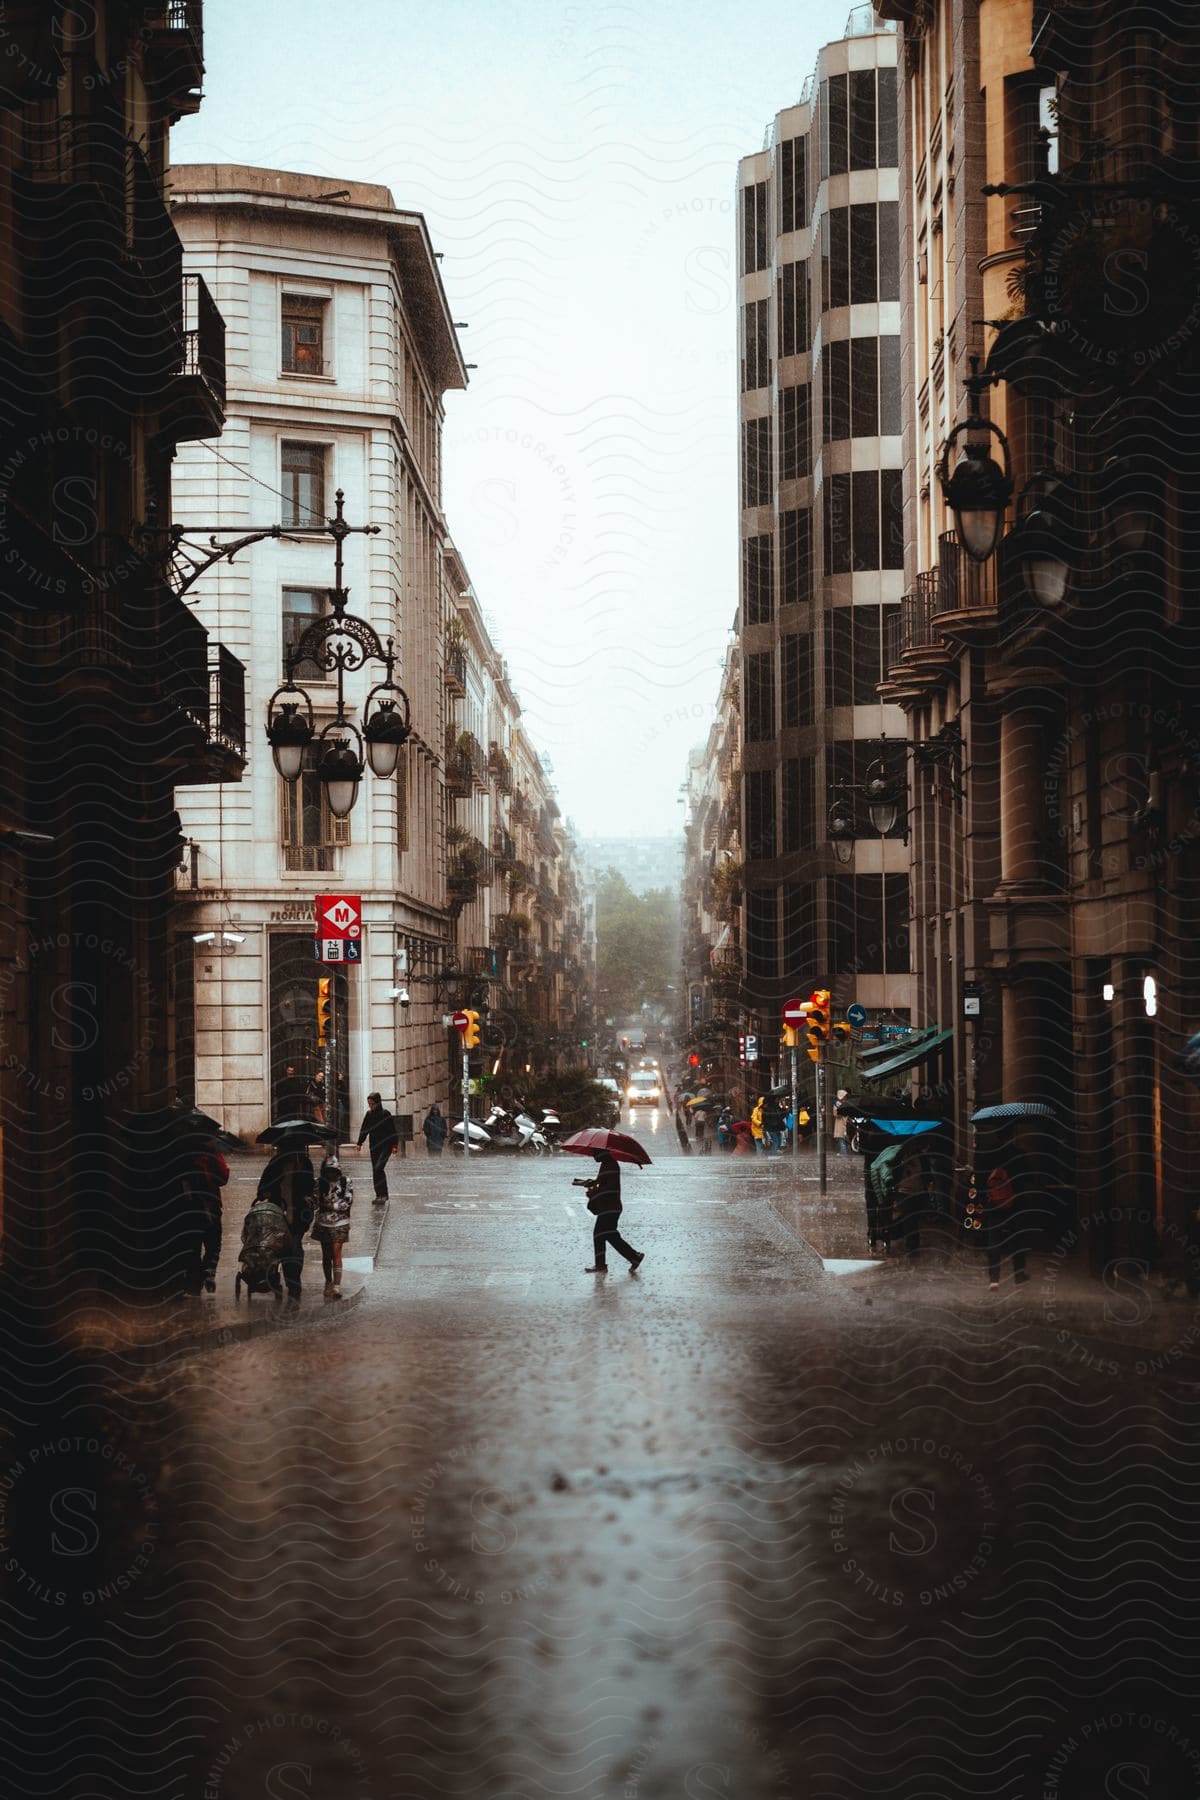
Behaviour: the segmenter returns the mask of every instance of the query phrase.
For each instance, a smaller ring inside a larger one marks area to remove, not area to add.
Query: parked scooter
[[[470,1145],[472,1154],[479,1151],[520,1152],[541,1155],[549,1151],[549,1143],[533,1118],[523,1110],[515,1114],[496,1104],[485,1121],[471,1120],[470,1125]],[[463,1154],[463,1126],[461,1121],[452,1127],[450,1134],[450,1148],[459,1154]]]
[[[523,1113],[534,1120],[551,1150],[556,1152],[560,1147],[564,1129],[558,1112],[552,1107],[536,1108],[522,1102]]]

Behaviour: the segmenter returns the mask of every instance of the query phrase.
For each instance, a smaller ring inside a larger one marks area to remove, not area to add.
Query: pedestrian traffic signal
[[[478,1047],[480,1043],[480,1015],[477,1010],[469,1009],[463,1009],[468,1022],[462,1037],[463,1047],[468,1050]]]
[[[318,981],[317,1026],[317,1046],[324,1046],[330,1034],[332,1022],[331,977],[320,977]]]

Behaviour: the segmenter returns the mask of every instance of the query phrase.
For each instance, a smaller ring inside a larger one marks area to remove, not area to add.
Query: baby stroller
[[[289,1241],[289,1230],[285,1214],[280,1206],[268,1198],[257,1198],[251,1206],[243,1223],[239,1260],[240,1268],[235,1277],[235,1301],[240,1299],[241,1285],[245,1285],[248,1295],[272,1292],[278,1301],[282,1295],[280,1259]]]

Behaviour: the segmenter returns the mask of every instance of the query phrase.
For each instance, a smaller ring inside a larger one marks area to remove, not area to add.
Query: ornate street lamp
[[[347,612],[348,591],[343,584],[343,542],[352,531],[378,531],[378,527],[351,527],[344,522],[344,492],[336,491],[335,514],[326,527],[335,544],[335,586],[330,592],[331,615],[315,620],[285,655],[285,681],[269,700],[266,733],[279,774],[290,783],[298,779],[310,744],[315,747],[315,773],[323,786],[331,815],[345,819],[354,807],[367,761],[375,775],[385,779],[394,774],[401,748],[411,734],[409,697],[393,680],[395,656],[392,638],[384,645],[370,623]],[[306,661],[337,677],[336,715],[315,735],[312,699],[295,681],[295,670]],[[385,664],[385,680],[370,690],[360,728],[347,716],[343,678],[370,660]]]
[[[830,841],[839,862],[848,863],[853,853],[852,845],[855,834],[853,801],[864,803],[872,827],[880,837],[889,836],[903,815],[906,824],[905,837],[907,842],[907,782],[904,774],[889,773],[886,761],[886,737],[879,740],[880,755],[869,767],[862,783],[838,783],[834,790],[836,796],[830,809],[827,826]]]
[[[1037,607],[1052,610],[1062,604],[1070,576],[1081,547],[1076,518],[1076,495],[1070,479],[1051,467],[1034,474],[1021,495],[1028,508],[1007,540],[1006,551],[1020,566],[1025,592]]]
[[[1011,455],[1007,440],[1000,428],[980,414],[979,397],[984,387],[991,385],[992,377],[978,374],[978,357],[972,357],[972,375],[965,380],[969,401],[969,417],[952,430],[944,445],[938,471],[943,496],[953,514],[957,539],[970,559],[983,564],[993,555],[1003,532],[1005,515],[1013,490]],[[949,469],[951,450],[960,436],[966,437],[961,456],[952,474]],[[1003,456],[1003,468],[990,455],[989,434],[998,440]]]
[[[217,562],[232,561],[241,550],[268,538],[287,541],[331,537],[335,548],[335,583],[329,594],[331,615],[315,620],[285,655],[285,680],[268,701],[266,734],[277,772],[290,784],[300,779],[309,750],[315,750],[315,771],[324,788],[330,811],[337,818],[347,817],[355,803],[365,766],[384,779],[395,774],[400,750],[411,734],[409,697],[393,678],[396,660],[392,638],[383,643],[370,623],[346,611],[349,595],[343,582],[345,538],[353,534],[378,535],[378,525],[351,526],[344,519],[344,490],[336,490],[334,516],[322,524],[287,526],[275,524],[230,537],[224,529],[210,531],[206,543],[189,537],[184,526],[158,527],[152,513],[139,533],[147,554],[155,558],[180,598]],[[337,675],[337,698],[334,718],[317,733],[312,697],[295,681],[295,669],[310,660],[320,672]],[[344,677],[372,661],[385,664],[385,679],[370,690],[360,728],[346,714]]]
[[[853,856],[854,825],[853,821],[841,800],[836,800],[830,809],[827,824],[828,835],[836,857],[840,863],[848,864]]]

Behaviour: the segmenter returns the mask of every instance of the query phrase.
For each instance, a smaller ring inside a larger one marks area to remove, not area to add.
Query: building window
[[[745,657],[745,738],[747,742],[759,742],[774,739],[775,730],[774,658],[772,652],[756,652]]]
[[[849,77],[849,168],[854,171],[876,167],[876,72],[872,70],[853,71]]]
[[[775,769],[747,772],[745,777],[746,797],[746,860],[771,860],[776,854],[775,791]]]
[[[812,537],[811,514],[806,508],[784,512],[780,518],[780,606],[808,602],[812,595]]]
[[[766,624],[772,619],[774,608],[774,541],[770,535],[761,535],[743,541],[743,591],[745,624],[750,625]]]
[[[810,426],[810,392],[807,383],[782,389],[779,398],[780,426],[780,480],[796,479],[808,475],[811,471]]]
[[[899,380],[900,373],[899,338],[891,336],[883,338],[858,338],[830,342],[824,352],[822,383],[824,438],[827,443],[845,438],[896,435],[901,431]]]
[[[779,159],[780,233],[803,228],[806,218],[806,159],[807,141],[804,137],[785,141],[780,147]]]
[[[831,475],[823,485],[825,538],[824,567],[826,575],[903,567],[902,477],[899,469]]]
[[[897,83],[896,70],[892,68],[882,68],[877,71],[877,167],[884,168],[896,166],[898,159],[897,128]]]
[[[769,328],[768,301],[762,300],[748,303],[743,309],[744,350],[742,364],[742,391],[748,391],[769,385],[771,380],[771,361],[769,351]]]
[[[808,992],[821,976],[818,937],[818,903],[816,883],[785,883],[782,890],[783,916],[781,974],[793,992]]]
[[[823,86],[822,98],[827,116],[828,155],[828,174],[833,177],[847,171],[847,76],[833,76]]]
[[[775,979],[778,965],[777,920],[777,890],[773,887],[746,892],[746,967],[748,981],[771,981]]]
[[[894,202],[860,204],[830,210],[822,229],[822,281],[823,305],[828,309],[854,304],[897,300],[899,291],[898,205]]]
[[[781,704],[781,724],[783,729],[800,728],[811,725],[813,717],[812,673],[812,641],[810,633],[788,633],[781,638],[782,683]]]
[[[812,849],[815,843],[815,766],[812,756],[786,759],[782,765],[781,848],[784,855]]]
[[[315,771],[315,758],[310,747],[300,776],[294,784],[281,780],[281,833],[285,869],[291,871],[332,871],[336,865],[336,848],[350,843],[350,818],[338,819],[329,810],[323,785]]]
[[[771,420],[768,416],[743,421],[743,459],[742,504],[746,507],[770,504],[772,496]]]
[[[768,184],[764,182],[742,189],[742,217],[743,239],[742,273],[746,275],[768,267],[769,232],[768,227]]]
[[[281,304],[281,365],[283,372],[320,376],[327,373],[325,350],[327,299],[284,292]]]
[[[826,617],[825,662],[825,703],[827,707],[878,705],[877,685],[882,680],[885,663],[885,642],[890,623],[901,609],[895,604],[884,606],[866,604],[827,609]]]
[[[295,526],[321,525],[326,523],[326,504],[325,495],[327,450],[325,446],[304,442],[284,441],[281,446],[281,488],[284,499],[283,524]]]
[[[282,613],[283,639],[283,674],[288,674],[287,661],[288,653],[296,649],[305,631],[317,620],[328,613],[328,591],[285,587],[283,591]],[[327,679],[327,674],[311,657],[295,665],[296,674],[307,673],[308,678]]]
[[[893,875],[831,876],[828,889],[831,973],[896,974],[909,972],[909,906],[907,874]]]
[[[809,346],[808,262],[795,262],[783,265],[780,271],[777,296],[779,323],[779,348],[781,357],[807,353]]]

